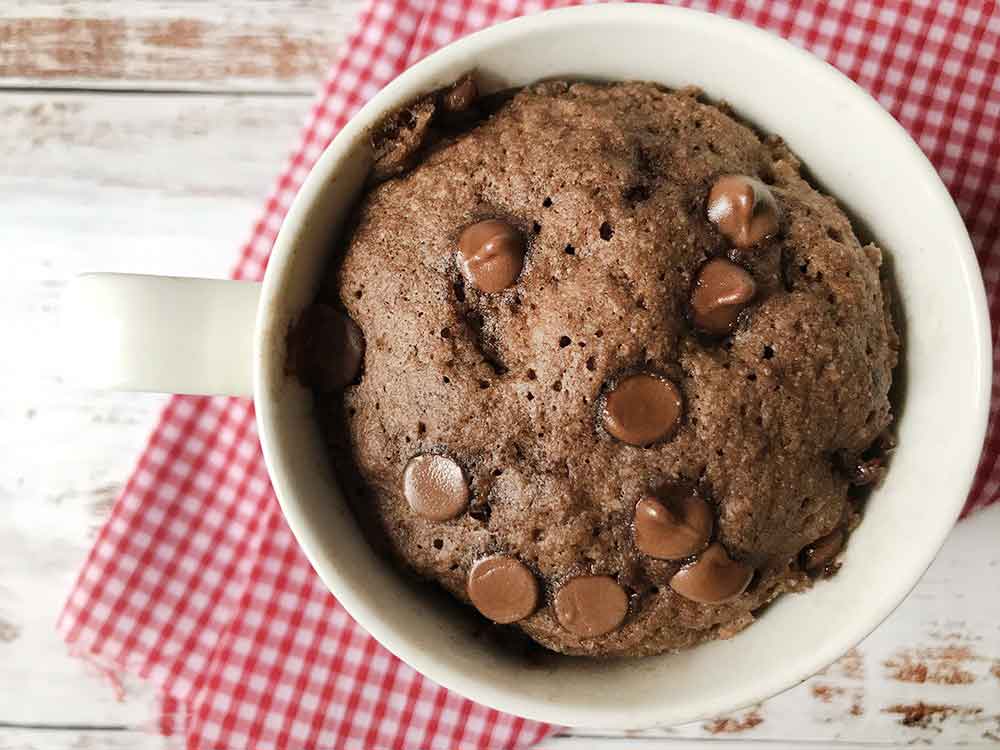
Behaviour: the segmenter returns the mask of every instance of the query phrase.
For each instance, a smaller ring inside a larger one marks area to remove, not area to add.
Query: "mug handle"
[[[71,282],[64,303],[64,321],[70,352],[68,378],[83,385],[106,389],[206,395],[252,396],[253,348],[255,321],[261,286],[256,282],[110,273],[80,275]]]

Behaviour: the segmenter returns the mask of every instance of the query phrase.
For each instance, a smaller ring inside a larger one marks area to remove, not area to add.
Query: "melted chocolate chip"
[[[515,622],[529,616],[537,607],[539,595],[539,586],[532,572],[522,563],[513,557],[498,555],[479,560],[471,569],[467,583],[467,591],[473,604],[483,615],[497,623],[506,624]]]
[[[743,267],[724,259],[717,258],[707,262],[699,272],[692,292],[690,305],[692,322],[698,328],[706,333],[717,335],[726,335],[731,331],[740,313],[752,300],[756,293],[756,285],[752,276]]]
[[[776,234],[779,228],[780,216],[778,205],[771,190],[763,182],[744,175],[726,175],[718,179],[711,189],[708,201],[708,219],[718,226],[720,232],[737,248],[746,249]]]
[[[832,563],[843,547],[846,537],[843,528],[838,528],[813,542],[802,550],[802,563],[806,570],[812,572],[821,571]]]
[[[403,474],[403,486],[404,494],[412,510],[419,515],[431,521],[444,521],[455,517],[464,511],[468,505],[470,493],[468,483],[460,466],[453,460],[444,456],[431,454],[417,455],[409,461]]]
[[[498,220],[486,220],[468,226],[459,237],[460,265],[465,276],[472,285],[486,293],[499,292],[513,284],[522,270],[524,257],[523,240],[519,232],[509,224]]]
[[[455,83],[453,87],[444,93],[442,99],[442,105],[446,112],[463,112],[469,109],[478,97],[478,88],[471,76],[466,76]]]
[[[355,380],[361,368],[365,347],[364,337],[360,329],[350,317],[326,304],[316,303],[305,310],[290,332],[288,343],[289,349],[289,359],[296,375],[303,384],[320,391],[329,392],[343,388]]]
[[[881,456],[867,460],[859,460],[848,468],[847,472],[849,481],[854,485],[859,486],[864,486],[878,484],[884,476],[886,469],[883,458]]]
[[[699,495],[694,493],[677,499],[669,505],[652,496],[645,497],[638,502],[635,509],[633,526],[635,542],[638,549],[645,554],[658,559],[677,560],[696,554],[706,547],[710,539],[714,521],[711,508]]]
[[[602,399],[601,416],[604,427],[608,433],[625,443],[636,446],[645,446],[670,436],[676,429],[680,421],[683,409],[683,399],[675,384],[665,378],[645,373],[639,373],[624,378]]]
[[[886,465],[888,458],[896,448],[896,440],[893,434],[887,430],[876,438],[872,445],[860,455],[840,455],[838,464],[849,480],[855,486],[877,485],[882,479],[887,469]]]
[[[628,598],[626,592],[613,578],[606,576],[580,576],[570,580],[555,594],[554,607],[557,619],[565,629],[581,637],[594,637],[606,634],[618,628],[624,620],[628,609]]]
[[[724,603],[735,599],[745,591],[753,576],[753,570],[750,566],[732,559],[721,544],[713,543],[693,562],[681,568],[671,579],[669,584],[676,593],[695,602],[710,604]]]

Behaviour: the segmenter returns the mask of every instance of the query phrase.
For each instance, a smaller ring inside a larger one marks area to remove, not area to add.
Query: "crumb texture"
[[[758,609],[779,594],[811,584],[799,561],[802,548],[855,519],[844,464],[858,459],[891,424],[889,390],[898,347],[880,279],[881,251],[859,243],[845,214],[801,176],[798,161],[778,138],[763,138],[691,89],[671,92],[643,82],[608,85],[550,82],[527,88],[470,131],[436,144],[414,167],[369,190],[319,297],[351,315],[366,337],[363,372],[356,384],[318,401],[332,453],[368,535],[407,569],[438,583],[466,603],[469,571],[483,557],[506,554],[523,562],[538,577],[539,603],[533,614],[514,625],[545,646],[560,652],[601,656],[655,654],[731,635],[752,622]],[[684,562],[654,559],[636,549],[632,523],[636,503],[651,492],[675,485],[695,486],[714,512],[713,541],[756,571],[746,592],[725,604],[700,604],[679,595],[667,584]],[[670,438],[646,447],[622,443],[603,429],[598,408],[610,384],[638,370],[669,379],[681,393],[684,412]],[[706,215],[706,199],[715,180],[726,174],[749,175],[768,185],[781,211],[781,231],[749,251],[736,251]],[[689,323],[689,301],[699,269],[712,257],[732,257],[753,276],[757,292],[728,336],[702,336]],[[463,227],[496,218],[516,228],[524,239],[524,267],[511,287],[488,295],[466,282],[456,248]],[[554,596],[567,579],[582,575],[612,577],[627,593],[629,610],[620,628],[585,638],[559,625]],[[467,511],[443,522],[415,514],[404,496],[402,476],[412,457],[442,453],[462,466],[470,487]]]

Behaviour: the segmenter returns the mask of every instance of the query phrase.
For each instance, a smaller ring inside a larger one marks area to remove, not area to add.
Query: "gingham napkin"
[[[238,399],[179,397],[171,399],[84,567],[60,619],[59,628],[73,649],[112,670],[127,670],[154,681],[163,691],[162,733],[184,733],[188,748],[430,749],[511,748],[535,744],[553,728],[493,711],[451,694],[394,658],[353,622],[322,585],[296,545],[276,505],[258,445],[252,404]],[[912,134],[939,169],[971,230],[987,284],[995,334],[1000,315],[1000,18],[995,3],[837,3],[835,7],[804,2],[709,1],[684,3],[741,19],[772,30],[827,59],[875,95]],[[298,145],[236,265],[235,277],[259,280],[283,217],[298,186],[327,143],[360,106],[403,69],[436,48],[471,31],[511,17],[570,3],[539,0],[371,0],[322,88]],[[988,442],[966,511],[994,502],[1000,488],[1000,440],[996,418],[1000,395],[995,384]]]

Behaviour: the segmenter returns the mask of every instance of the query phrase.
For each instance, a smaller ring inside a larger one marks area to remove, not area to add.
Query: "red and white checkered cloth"
[[[86,563],[60,619],[60,631],[75,650],[113,670],[127,670],[150,679],[163,689],[163,733],[183,732],[189,748],[431,749],[510,748],[535,744],[553,728],[487,709],[446,691],[398,661],[355,624],[323,586],[296,545],[276,505],[258,445],[252,403],[237,398],[173,397]],[[995,3],[918,2],[838,2],[835,7],[807,2],[711,0],[685,3],[765,27],[829,60],[874,95],[911,133],[938,168],[970,228],[986,280],[995,336],[1000,312],[1000,18]],[[234,271],[238,278],[259,279],[289,202],[321,151],[360,106],[402,70],[437,47],[492,23],[568,2],[539,0],[370,0],[309,116],[300,144],[282,174]],[[995,383],[988,442],[966,510],[989,504],[1000,495],[1000,390]]]

